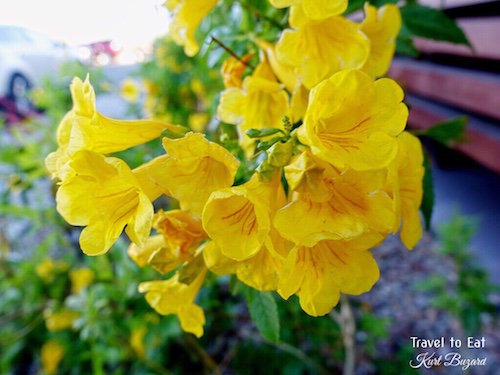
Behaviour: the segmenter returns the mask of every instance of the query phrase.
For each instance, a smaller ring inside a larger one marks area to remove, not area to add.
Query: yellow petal
[[[379,271],[376,263],[368,249],[380,242],[381,237],[377,235],[370,235],[347,241],[324,240],[311,247],[297,246],[290,254],[286,261],[280,279],[278,291],[284,298],[288,298],[291,294],[295,293],[299,295],[301,307],[308,315],[319,316],[327,314],[337,303],[341,292],[356,295],[369,291],[379,277]]]
[[[361,26],[361,31],[370,39],[370,55],[362,69],[373,77],[380,77],[385,75],[388,70],[394,54],[396,46],[396,39],[401,27],[401,16],[399,8],[393,4],[386,4],[378,10],[367,2],[364,7],[366,17]]]
[[[232,185],[239,165],[237,160],[231,153],[221,146],[206,139],[202,134],[188,133],[185,137],[173,140],[164,138],[163,144],[170,158],[167,168],[159,173],[163,173],[168,181],[167,186],[172,196],[180,201],[181,208],[194,214],[200,216],[207,200],[212,192]]]
[[[129,237],[139,245],[148,238],[153,218],[153,206],[140,187],[137,180],[129,168],[122,160],[115,158],[107,158],[95,152],[82,150],[74,154],[68,166],[74,171],[74,176],[66,178],[61,184],[56,195],[57,209],[69,224],[86,227],[80,235],[80,244],[84,252],[89,255],[99,255],[107,252],[126,226]]]
[[[296,29],[286,29],[275,47],[278,60],[284,64],[288,64],[298,69],[298,74],[305,88],[310,89],[333,74],[344,69],[357,69],[362,67],[369,55],[369,42],[365,35],[359,31],[359,26],[344,18],[336,16],[321,21],[305,23]]]
[[[204,281],[208,269],[204,268],[190,285],[179,282],[179,274],[177,273],[169,279],[164,281],[153,281],[140,283],[138,288],[140,293],[146,293],[145,298],[149,305],[162,315],[174,314],[178,316],[183,330],[194,334],[199,338],[203,333],[203,327],[205,320],[203,310],[193,302]]]
[[[309,105],[305,117],[303,126],[299,130],[299,139],[304,143],[310,146],[312,151],[315,155],[341,169],[350,167],[358,170],[375,169],[385,167],[394,159],[397,153],[397,143],[395,137],[404,130],[408,115],[408,108],[402,103],[403,91],[394,81],[385,78],[374,82],[366,73],[354,70],[348,70],[337,73],[314,88],[311,92]]]

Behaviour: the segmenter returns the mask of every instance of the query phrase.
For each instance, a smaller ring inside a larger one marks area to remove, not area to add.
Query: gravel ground
[[[500,374],[500,331],[498,319],[500,308],[500,297],[498,293],[490,295],[490,300],[497,305],[497,322],[484,314],[482,330],[472,336],[471,343],[478,343],[479,348],[466,348],[468,337],[464,332],[460,321],[449,313],[431,304],[436,294],[424,290],[418,285],[433,275],[445,275],[447,284],[452,287],[441,292],[450,294],[457,279],[457,272],[453,260],[437,254],[439,244],[427,233],[418,246],[410,252],[404,248],[397,237],[388,238],[379,248],[373,250],[381,271],[380,279],[370,292],[355,299],[371,310],[376,316],[390,319],[389,336],[377,343],[375,357],[392,361],[395,352],[406,353],[406,367],[399,373],[446,374],[461,374],[496,375]],[[412,350],[413,345],[411,337],[422,339],[444,339],[445,346],[441,348],[416,348]],[[370,361],[361,359],[358,363],[357,374],[372,374],[376,371]],[[462,345],[460,349],[450,347],[451,338],[462,339]],[[434,354],[433,360],[422,361],[426,352],[429,359]],[[358,338],[358,345],[363,345],[363,336]],[[417,369],[411,370],[410,363],[414,366],[421,366]],[[410,349],[407,353],[400,350],[405,347]],[[464,368],[469,359],[469,368]],[[459,362],[457,357],[467,361]],[[481,363],[474,363],[477,358]],[[399,358],[402,364],[404,359]]]

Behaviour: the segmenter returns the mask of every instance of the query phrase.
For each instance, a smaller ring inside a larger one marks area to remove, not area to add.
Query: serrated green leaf
[[[400,7],[403,23],[414,35],[434,40],[443,41],[459,44],[464,44],[471,47],[471,45],[462,29],[457,24],[454,20],[445,15],[441,10],[417,4],[411,4]]]
[[[251,317],[257,328],[264,338],[272,342],[279,342],[279,334],[280,328],[279,319],[276,302],[270,292],[261,292],[252,288],[247,288],[246,297],[247,303]]]
[[[423,196],[421,204],[420,209],[423,215],[426,230],[430,230],[431,224],[432,214],[435,200],[434,187],[432,173],[430,165],[429,157],[426,155],[424,159],[424,164],[425,172],[423,180]]]
[[[465,132],[468,119],[466,116],[462,116],[439,123],[427,129],[423,134],[435,140],[448,147],[450,147],[454,143],[461,142],[465,141]]]

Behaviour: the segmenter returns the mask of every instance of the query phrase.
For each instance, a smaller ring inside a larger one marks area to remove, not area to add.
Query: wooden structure
[[[466,0],[453,0],[448,2],[440,1],[449,17],[453,17],[463,29],[474,48],[473,52],[468,47],[439,42],[417,39],[414,43],[422,54],[418,59],[395,58],[389,72],[390,76],[399,82],[406,92],[406,101],[411,108],[409,122],[409,126],[418,129],[424,129],[436,123],[465,114],[469,119],[467,131],[468,142],[455,146],[458,150],[485,166],[500,174],[500,1],[463,3]],[[436,6],[435,1],[428,0],[428,5]]]

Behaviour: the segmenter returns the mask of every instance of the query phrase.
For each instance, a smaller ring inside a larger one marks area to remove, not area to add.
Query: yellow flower
[[[82,268],[71,270],[69,274],[72,286],[71,288],[73,294],[79,293],[82,289],[86,287],[92,283],[94,279],[94,272],[92,269],[84,267]]]
[[[203,211],[203,226],[207,234],[216,244],[225,256],[234,260],[241,261],[253,257],[262,247],[265,243],[270,244],[271,214],[275,211],[274,206],[280,202],[284,202],[284,193],[278,177],[270,182],[260,182],[255,174],[250,181],[242,185],[215,191],[210,197]]]
[[[191,213],[180,210],[172,210],[165,212],[161,209],[155,216],[153,225],[163,238],[161,243],[157,240],[153,240],[156,244],[156,249],[149,253],[148,263],[154,268],[162,273],[170,272],[184,263],[192,260],[195,256],[198,250],[200,244],[207,236],[202,227],[201,219]]]
[[[424,174],[422,146],[418,138],[407,132],[403,132],[397,139],[399,147],[399,151],[396,163],[396,175],[393,181],[394,185],[395,199],[399,208],[398,213],[397,228],[401,224],[400,236],[403,243],[408,249],[412,249],[418,242],[422,236],[422,227],[419,210],[423,194],[423,187],[422,182]]]
[[[146,352],[146,348],[144,344],[144,336],[146,335],[147,331],[147,327],[143,326],[139,328],[133,329],[130,336],[129,342],[131,347],[135,353],[139,358],[145,358]]]
[[[335,16],[319,21],[310,21],[304,13],[298,8],[294,6],[289,24],[293,27],[284,31],[276,46],[277,59],[282,63],[290,65],[295,68],[301,82],[308,90],[338,71],[346,69],[357,69],[362,67],[369,55],[369,42],[365,35],[359,30],[359,26],[353,22],[339,16]]]
[[[64,348],[58,341],[54,340],[47,340],[43,345],[41,349],[41,359],[42,367],[45,373],[49,375],[57,373],[60,363],[64,356],[65,352]]]
[[[321,316],[327,314],[338,302],[341,293],[357,295],[369,291],[379,277],[379,269],[372,255],[368,249],[378,244],[382,236],[374,235],[366,235],[349,241],[324,240],[311,247],[297,245],[289,254],[285,262],[280,278],[278,292],[283,298],[287,299],[293,294],[299,295],[301,308],[311,316]]]
[[[77,226],[86,226],[80,237],[80,245],[84,253],[88,255],[99,255],[107,252],[120,235],[125,226],[128,237],[139,246],[148,238],[153,218],[153,207],[149,197],[141,188],[138,180],[127,165],[121,160],[117,158],[106,157],[95,152],[83,150],[75,153],[67,167],[66,178],[62,181],[56,194],[57,210],[69,224]]]
[[[131,102],[137,102],[139,98],[140,92],[137,82],[130,78],[127,78],[122,82],[121,87],[121,95],[126,101]]]
[[[201,241],[207,238],[207,234],[203,230],[201,219],[191,213],[180,210],[171,210],[166,212],[159,210],[155,216],[154,226],[159,233],[163,235],[167,247],[175,254],[179,257],[183,257],[193,250],[193,248],[197,247]],[[185,259],[185,261],[191,260],[192,256],[189,259]]]
[[[64,164],[66,164],[74,153],[82,149],[90,150],[105,154],[121,151],[160,137],[163,130],[168,129],[174,132],[184,132],[183,127],[152,120],[116,120],[103,116],[95,108],[95,92],[89,81],[88,75],[84,83],[75,76],[70,87],[73,100],[73,108],[65,115],[60,124],[57,132],[58,150],[48,155],[45,162],[48,169],[54,177],[60,177],[59,173]]]
[[[199,24],[203,19],[217,4],[218,0],[177,0],[175,1],[168,1],[164,4],[166,8],[174,13],[174,17],[170,26],[170,34],[174,42],[179,45],[184,46],[184,52],[189,56],[193,56],[199,52],[199,46],[195,38],[195,32]]]
[[[181,208],[185,211],[189,211],[196,215],[201,216],[203,208],[211,193],[216,190],[231,186],[240,163],[231,153],[221,146],[206,139],[201,133],[188,133],[185,137],[177,139],[163,138],[163,144],[168,157],[165,161],[165,170],[160,168],[155,171],[151,170],[150,173],[163,174],[168,181],[164,182],[170,191],[169,195],[179,200]]]
[[[208,124],[210,120],[210,116],[206,113],[193,113],[189,115],[188,122],[189,126],[193,131],[198,132],[202,132]]]
[[[408,109],[402,101],[403,97],[403,90],[392,80],[383,78],[374,82],[366,73],[355,70],[347,70],[335,74],[311,90],[309,106],[305,115],[304,124],[299,128],[298,135],[301,142],[310,146],[313,153],[318,157],[332,164],[340,169],[352,168],[358,170],[376,169],[386,167],[395,158],[397,151],[397,142],[395,138],[404,130],[408,115]]]
[[[78,312],[66,309],[63,309],[57,312],[53,312],[49,310],[45,310],[43,316],[44,314],[45,323],[48,330],[52,332],[67,329],[72,327],[74,321],[80,317],[80,315]]]
[[[252,58],[253,54],[248,54],[239,59],[232,56],[225,60],[221,68],[221,74],[225,88],[234,87],[241,88],[243,83],[243,74],[248,65],[247,65],[251,58]]]
[[[251,76],[245,78],[242,88],[231,87],[222,92],[217,112],[221,120],[228,123],[238,125],[241,145],[246,152],[248,156],[252,156],[254,149],[254,141],[245,134],[247,130],[253,128],[257,129],[266,128],[283,128],[282,118],[288,114],[288,96],[284,89],[284,85],[278,82],[267,61],[264,61],[260,63]]]
[[[152,255],[156,253],[165,247],[165,241],[163,235],[155,235],[148,238],[145,242],[143,246],[139,246],[133,243],[129,245],[127,252],[129,256],[139,267],[143,267],[149,264]]]
[[[203,336],[203,326],[205,322],[204,312],[198,305],[194,304],[194,300],[204,281],[207,270],[205,267],[189,285],[180,282],[178,273],[169,279],[162,281],[153,281],[140,283],[138,288],[140,293],[146,293],[145,298],[149,305],[162,315],[174,314],[178,316],[181,326],[184,331],[192,333],[198,337]]]
[[[53,281],[56,274],[66,271],[69,267],[67,263],[63,261],[55,261],[50,258],[45,258],[41,263],[36,266],[36,273],[45,283],[49,283]]]
[[[361,31],[370,39],[370,54],[362,69],[372,77],[380,77],[385,75],[388,70],[393,57],[396,46],[396,39],[401,27],[401,15],[398,6],[392,4],[388,4],[378,9],[366,2],[364,8],[366,17],[361,26]]]
[[[271,229],[271,242],[266,241],[260,250],[251,258],[241,261],[236,261],[225,256],[214,242],[208,242],[203,251],[203,255],[205,263],[210,270],[218,275],[235,274],[239,280],[251,287],[261,291],[276,290],[278,285],[279,275],[281,271],[286,254],[290,250],[286,248],[289,243],[280,237],[276,231]]]
[[[310,19],[319,20],[342,14],[346,9],[348,4],[348,0],[333,0],[335,1],[327,0],[269,0],[272,5],[277,8],[282,8],[294,6],[299,7]]]
[[[392,200],[383,189],[386,181],[387,172],[383,170],[363,171],[348,170],[340,173],[326,163],[322,163],[306,152],[285,168],[285,175],[292,189],[296,189],[302,193],[295,195],[294,200],[279,210],[274,217],[273,223],[283,237],[297,244],[302,244],[310,247],[322,240],[327,239],[337,240],[353,238],[367,232],[375,232],[387,234],[392,230],[395,216]]]

